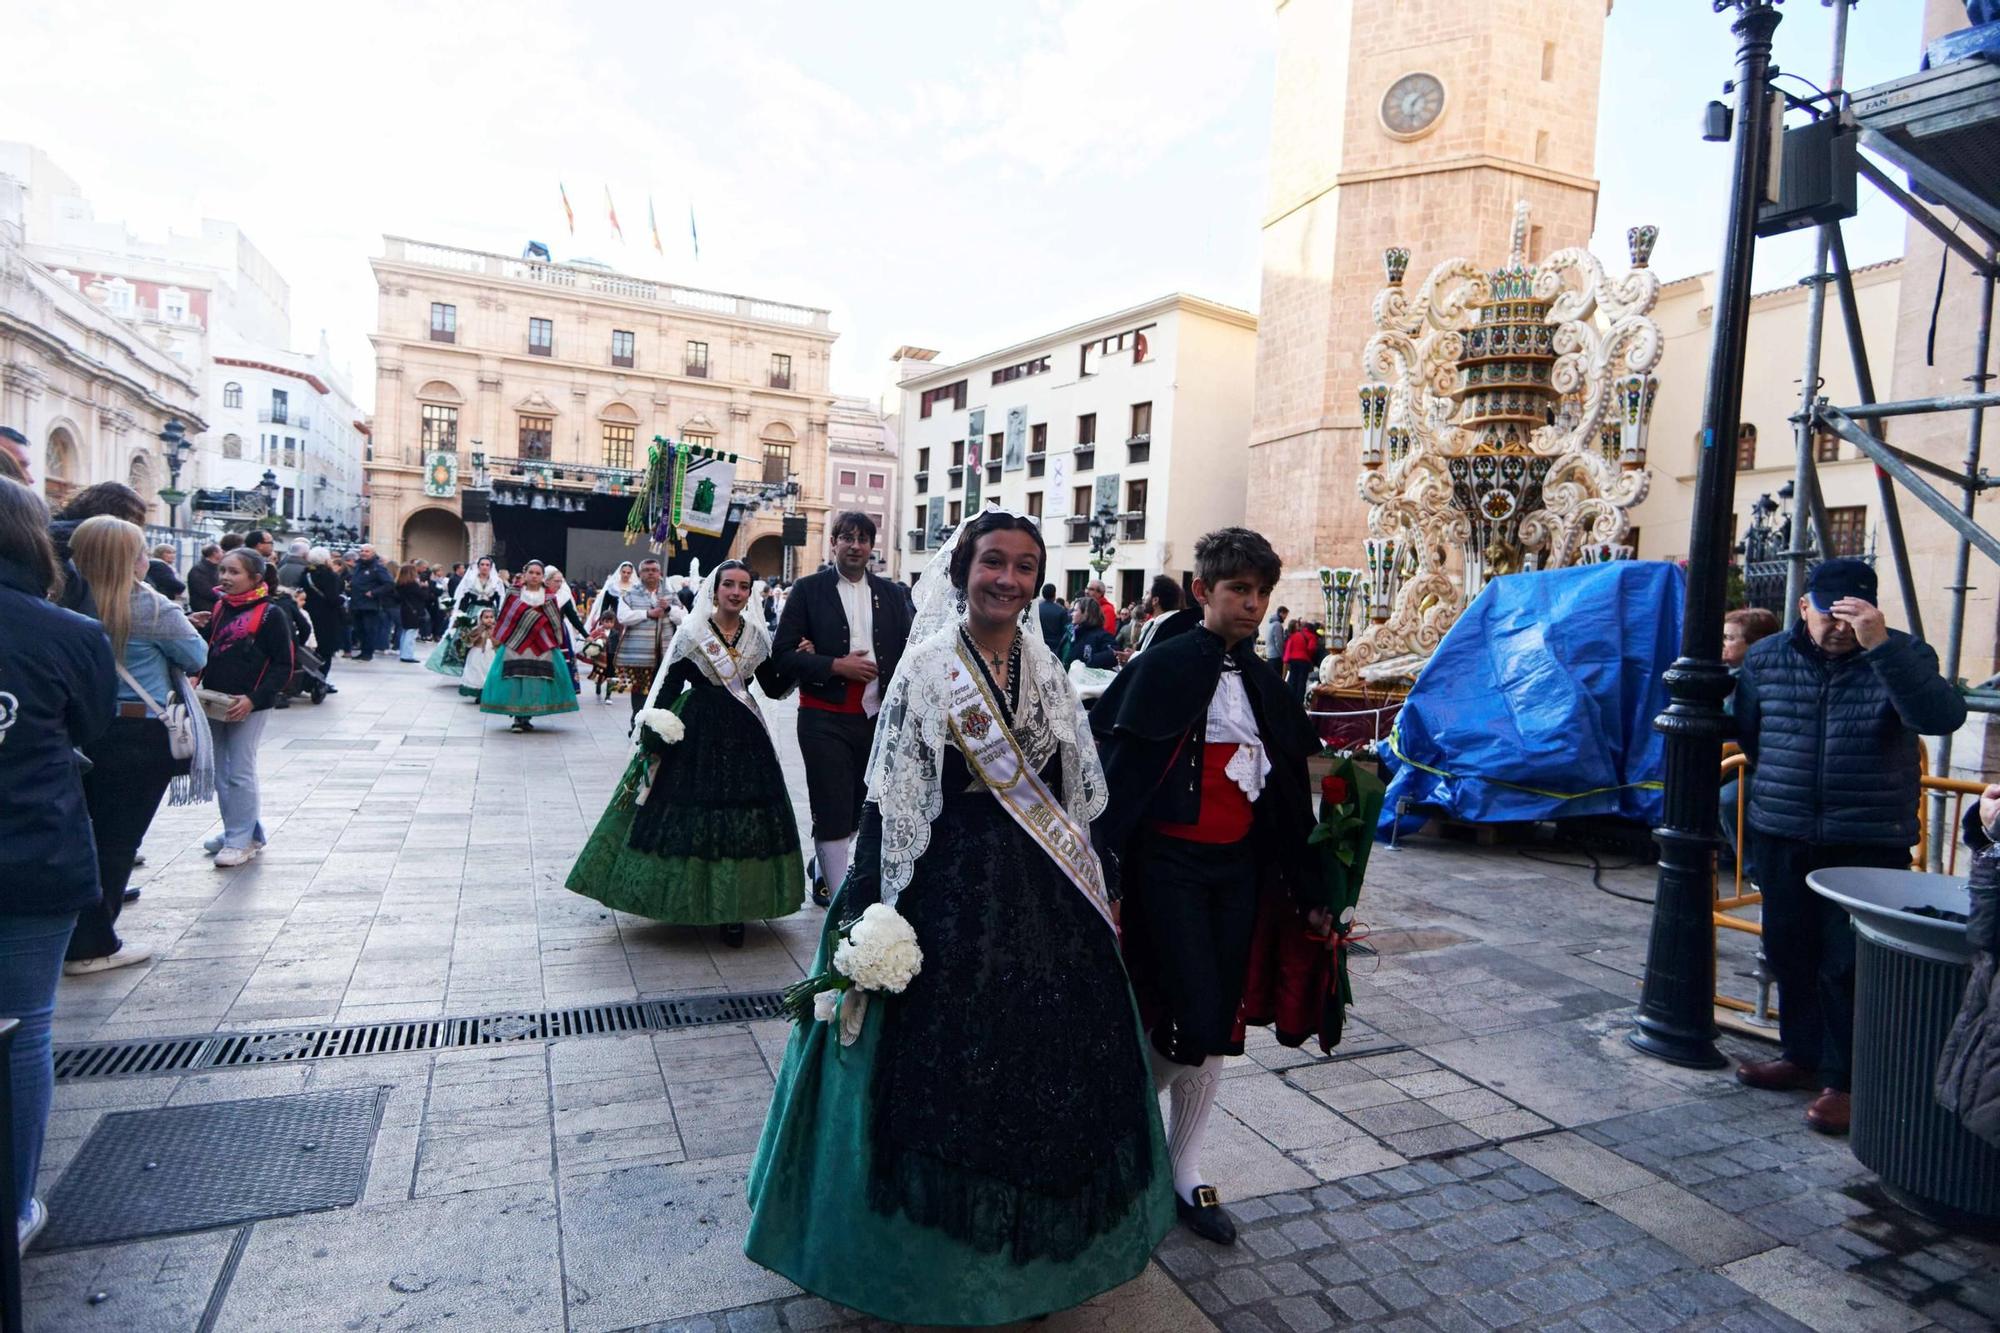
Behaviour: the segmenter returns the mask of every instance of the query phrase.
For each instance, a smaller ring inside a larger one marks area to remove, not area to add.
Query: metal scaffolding
[[[1970,392],[1888,403],[1878,401],[1839,219],[1818,226],[1815,270],[1802,281],[1810,285],[1800,411],[1792,419],[1796,452],[1795,501],[1787,583],[1787,619],[1795,618],[1809,558],[1833,550],[1815,462],[1814,437],[1825,430],[1856,446],[1875,466],[1885,535],[1913,635],[1925,633],[1897,490],[1901,488],[1959,535],[1943,664],[1945,678],[1957,681],[1962,665],[1970,561],[1973,550],[2000,565],[2000,540],[1973,521],[1975,499],[1999,481],[1981,469],[1984,409],[2000,405],[2000,394],[1987,393],[2000,230],[2000,66],[1977,58],[1960,59],[1850,95],[1843,87],[1849,9],[1857,0],[1829,0],[1836,13],[1828,85],[1811,97],[1784,96],[1788,105],[1815,118],[1836,117],[1839,136],[1853,136],[1850,168],[1932,234],[1980,280]],[[1964,458],[1958,470],[1890,446],[1879,437],[1889,417],[1960,411],[1969,413]],[[1861,401],[1838,407],[1819,394],[1826,286],[1836,293]],[[2000,678],[1980,682],[1968,691],[1968,706],[1975,711],[2000,714]],[[1945,844],[1945,799],[1940,795],[1933,804],[1929,843],[1934,864]],[[1937,739],[1931,772],[1949,776],[1954,738]],[[1917,198],[1919,192],[1939,202],[1949,218]],[[1889,168],[1908,176],[1910,189],[1891,178]],[[1933,485],[1927,476],[1957,490],[1955,498]]]

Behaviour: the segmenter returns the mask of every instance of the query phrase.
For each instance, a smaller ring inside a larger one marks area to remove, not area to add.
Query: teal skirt
[[[455,626],[443,636],[424,662],[425,668],[442,675],[456,678],[462,674],[466,661],[466,653],[459,630]]]
[[[496,656],[480,695],[481,712],[519,717],[534,717],[578,711],[577,695],[567,665],[558,651],[541,657],[506,650]],[[506,674],[509,661],[531,664],[548,663],[552,670],[545,675]]]
[[[1177,1219],[1156,1102],[1148,1080],[1137,1079],[1130,1095],[1145,1099],[1151,1153],[1159,1164],[1149,1188],[1133,1200],[1121,1221],[1097,1235],[1074,1258],[1018,1261],[1005,1249],[988,1252],[896,1213],[886,1215],[871,1208],[873,1069],[887,1006],[899,997],[873,995],[858,1041],[841,1047],[834,1024],[808,1021],[791,1035],[747,1185],[752,1217],[745,1244],[747,1257],[825,1299],[895,1323],[991,1327],[1077,1306],[1138,1276]],[[829,911],[812,971],[825,970],[838,909]],[[1136,1047],[1140,1039],[1136,1009],[1133,1015],[1134,1063],[1144,1068]]]

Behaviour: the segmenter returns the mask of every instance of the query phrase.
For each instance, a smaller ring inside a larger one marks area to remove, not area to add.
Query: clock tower
[[[1279,34],[1269,203],[1263,224],[1263,267],[1246,511],[1248,524],[1270,536],[1287,568],[1279,599],[1310,618],[1321,614],[1316,567],[1359,564],[1367,508],[1358,495],[1361,352],[1371,332],[1372,299],[1384,284],[1383,250],[1408,246],[1413,282],[1454,256],[1491,268],[1507,258],[1518,201],[1530,204],[1529,260],[1589,241],[1595,218],[1594,156],[1603,31],[1611,0],[1277,0]]]

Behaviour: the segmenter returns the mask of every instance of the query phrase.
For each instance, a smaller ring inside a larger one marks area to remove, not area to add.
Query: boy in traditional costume
[[[1239,1016],[1262,897],[1281,894],[1302,930],[1321,878],[1308,840],[1314,825],[1306,760],[1320,747],[1308,719],[1272,667],[1257,656],[1255,642],[1282,565],[1260,534],[1231,527],[1207,534],[1195,546],[1194,596],[1203,608],[1200,624],[1152,643],[1120,672],[1091,715],[1111,802],[1095,828],[1109,874],[1122,885],[1124,952],[1145,1021],[1156,1084],[1171,1093],[1169,1138],[1178,1214],[1193,1232],[1218,1243],[1233,1243],[1235,1227],[1201,1173],[1200,1153],[1226,1055],[1243,1053]]]

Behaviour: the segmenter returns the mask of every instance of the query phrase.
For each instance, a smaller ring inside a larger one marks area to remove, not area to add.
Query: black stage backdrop
[[[623,560],[651,557],[650,541],[624,537],[624,527],[633,502],[632,497],[587,495],[583,512],[533,508],[527,504],[496,505],[491,509],[496,564],[516,573],[530,558],[559,564],[568,579],[598,585]],[[667,573],[688,574],[691,560],[698,558],[706,571],[724,559],[739,526],[733,513],[721,537],[692,536],[688,546],[664,564]]]

